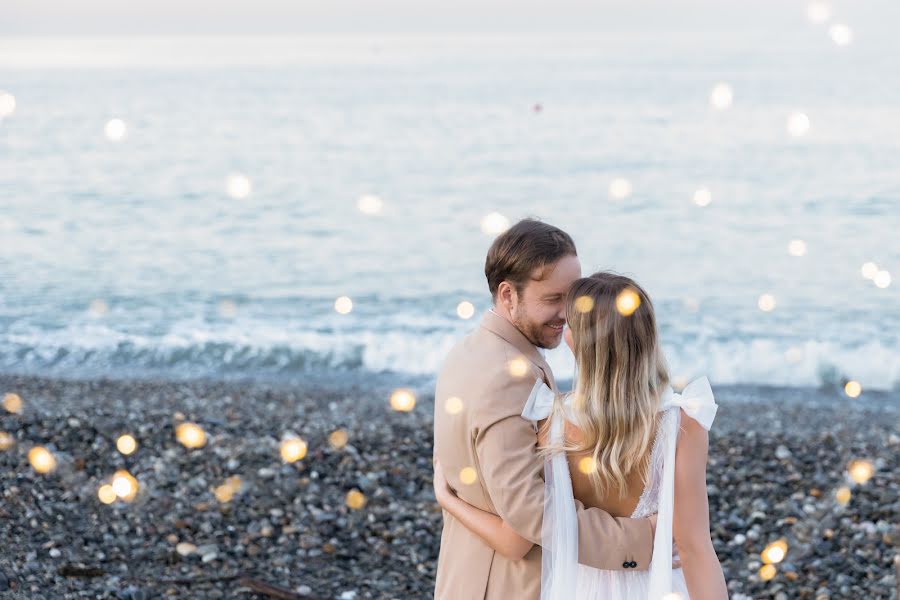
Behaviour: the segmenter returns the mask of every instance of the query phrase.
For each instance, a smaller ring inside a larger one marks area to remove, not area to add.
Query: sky
[[[455,0],[446,3],[435,0],[128,0],[0,0],[0,36],[60,35],[207,34],[246,34],[328,32],[471,32],[654,30],[695,30],[713,23],[719,28],[765,27],[773,22],[804,20],[808,2],[797,0],[607,0]],[[894,0],[840,0],[828,2],[836,14],[844,14],[847,19],[877,23],[898,22],[900,1]]]

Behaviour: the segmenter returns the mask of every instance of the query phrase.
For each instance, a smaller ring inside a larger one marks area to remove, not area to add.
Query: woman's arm
[[[508,558],[516,560],[523,558],[530,550],[534,544],[519,535],[498,516],[492,513],[480,509],[469,504],[457,496],[450,487],[436,458],[434,464],[434,489],[436,498],[441,506],[457,519],[468,529],[477,535],[496,551]]]
[[[675,464],[675,475],[673,535],[680,556],[689,593],[692,600],[727,600],[728,594],[725,579],[711,540],[709,521],[709,511],[706,484],[706,471],[708,447],[708,433],[700,424],[682,411],[681,416],[681,429],[678,437]]]

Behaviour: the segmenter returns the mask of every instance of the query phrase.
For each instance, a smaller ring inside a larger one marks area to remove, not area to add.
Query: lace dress
[[[689,384],[680,395],[666,389],[661,402],[661,418],[651,453],[649,481],[631,518],[646,517],[658,512],[658,518],[651,564],[648,571],[611,571],[592,568],[577,563],[578,532],[577,520],[568,463],[564,453],[557,453],[545,461],[545,500],[542,539],[543,552],[541,600],[662,600],[667,598],[689,599],[682,569],[672,569],[673,556],[672,525],[674,498],[674,458],[682,409],[708,430],[712,423],[717,409],[708,380],[704,377]],[[539,379],[535,385],[521,416],[535,422],[550,417],[556,395]],[[551,422],[550,437],[553,443],[562,442],[564,430],[561,418]]]

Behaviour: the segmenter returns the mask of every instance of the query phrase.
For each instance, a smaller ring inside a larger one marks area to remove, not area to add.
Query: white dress
[[[632,518],[646,517],[658,512],[657,526],[650,569],[646,571],[619,570],[613,571],[592,568],[579,564],[577,559],[578,537],[577,519],[568,462],[564,452],[557,453],[545,461],[545,498],[542,534],[542,573],[541,600],[689,600],[682,569],[672,569],[673,555],[672,521],[673,517],[675,452],[682,409],[706,429],[710,428],[718,408],[706,376],[691,382],[680,395],[667,388],[661,400],[661,419],[651,453],[649,484],[643,491]],[[550,416],[556,396],[542,381],[538,379],[522,413],[523,417],[535,423]],[[562,419],[551,421],[550,438],[553,443],[562,442],[564,430]]]

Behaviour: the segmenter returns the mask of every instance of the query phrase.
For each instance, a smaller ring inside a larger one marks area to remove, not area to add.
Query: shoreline
[[[388,376],[369,386],[342,381],[295,383],[208,380],[66,379],[0,375],[0,394],[16,392],[25,405],[21,415],[0,410],[0,430],[13,434],[17,443],[0,455],[0,540],[0,598],[48,597],[177,598],[262,598],[228,577],[243,573],[312,598],[426,598],[431,596],[442,520],[431,490],[432,397],[418,388],[416,408],[406,414],[390,410],[387,400],[394,386]],[[720,409],[711,432],[708,478],[713,539],[733,598],[896,598],[897,515],[900,511],[900,399],[895,392],[867,392],[853,402],[831,390],[718,385],[715,390]],[[133,503],[102,504],[97,497],[98,486],[117,469],[127,468],[141,484]],[[846,467],[850,460],[868,460],[875,469],[871,481],[852,487],[851,501],[843,507],[833,499],[836,489],[847,484]],[[176,411],[202,426],[208,437],[206,447],[189,451],[175,440]],[[771,582],[759,579],[760,553],[768,543],[785,538],[788,553]],[[308,442],[308,456],[290,465],[280,461],[278,441],[289,430]],[[27,462],[27,450],[39,443],[56,453],[59,467],[50,475],[38,475]],[[235,474],[243,480],[240,491],[228,502],[218,501],[213,490]],[[116,436],[129,431],[138,441],[138,450],[129,457],[115,451]],[[69,577],[60,573],[67,565],[97,568],[95,577]],[[366,504],[358,510],[346,506],[347,493],[354,489],[363,493]],[[346,431],[350,443],[339,449],[329,444],[329,434],[339,429]],[[192,544],[198,550],[181,556],[177,544]]]

